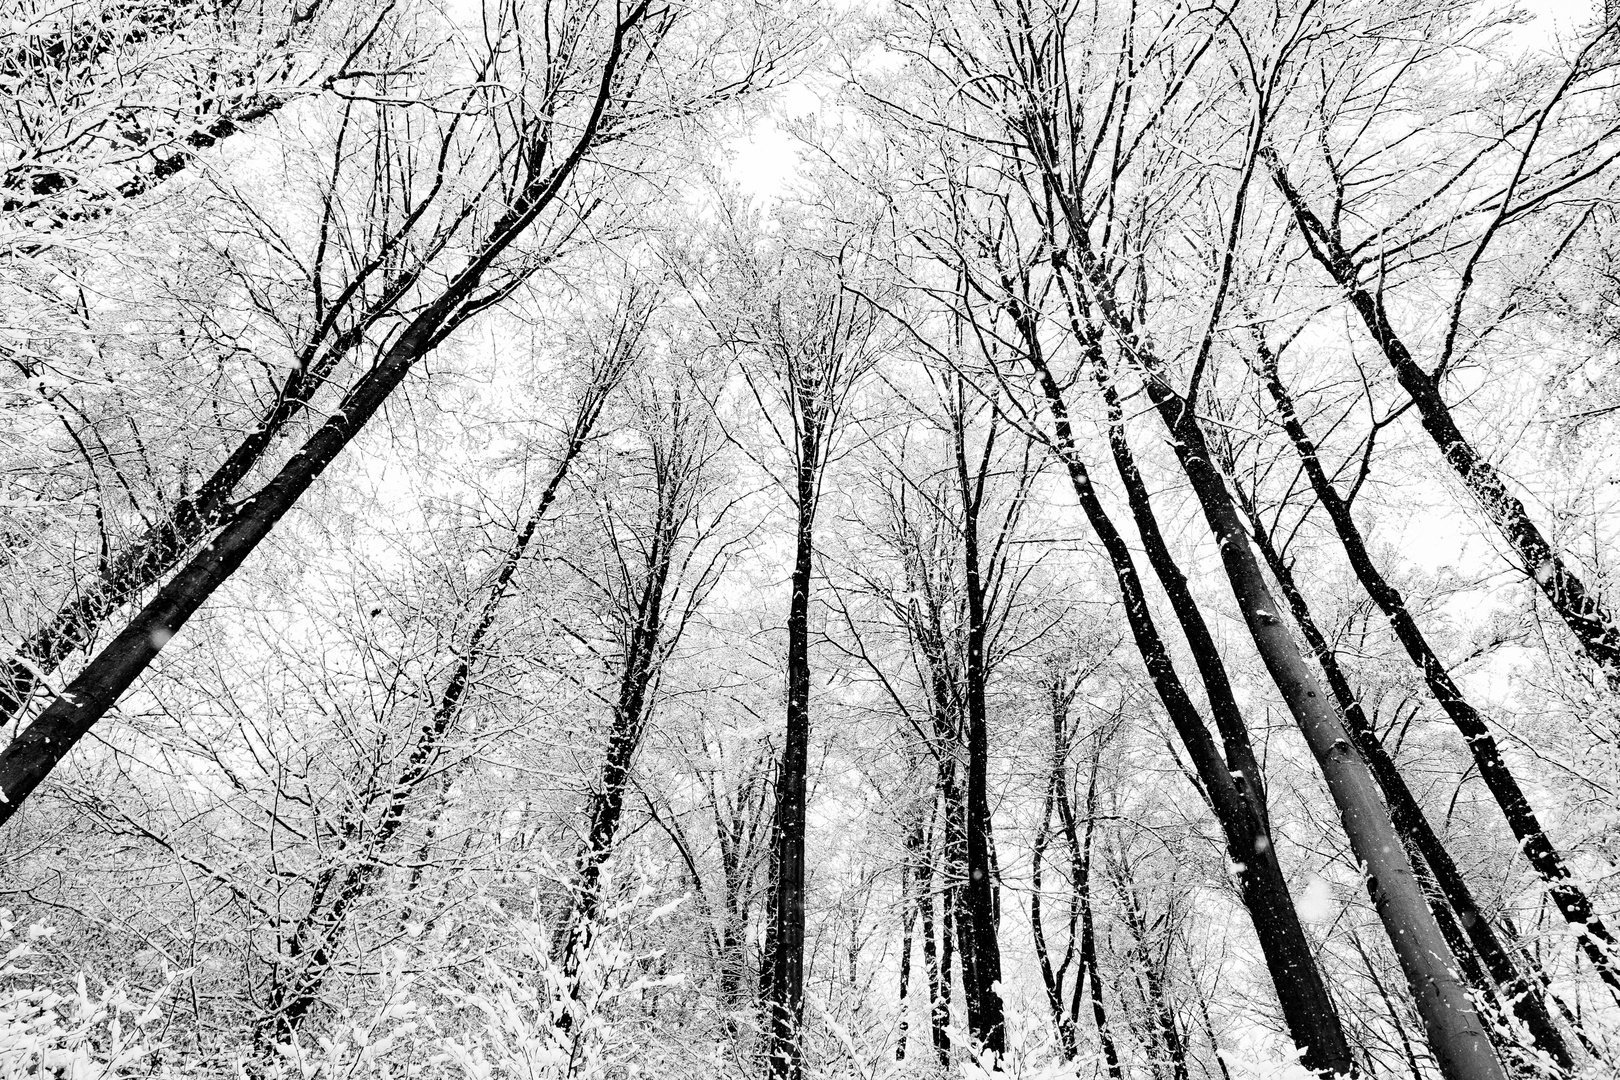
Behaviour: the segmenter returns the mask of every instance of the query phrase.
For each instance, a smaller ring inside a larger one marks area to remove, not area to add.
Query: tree
[[[1546,536],[1500,470],[1459,427],[1443,390],[1447,379],[1487,337],[1498,333],[1522,304],[1523,284],[1510,285],[1500,296],[1479,296],[1494,247],[1549,218],[1556,235],[1544,248],[1537,276],[1551,272],[1570,241],[1590,221],[1594,199],[1611,192],[1620,151],[1620,128],[1609,118],[1588,112],[1585,104],[1615,72],[1613,21],[1594,27],[1572,58],[1547,62],[1532,80],[1517,75],[1506,114],[1489,140],[1452,158],[1442,148],[1460,136],[1440,128],[1433,158],[1385,175],[1411,177],[1417,184],[1377,185],[1347,198],[1359,170],[1381,170],[1400,156],[1403,138],[1377,145],[1386,135],[1361,103],[1374,86],[1380,101],[1398,101],[1421,88],[1437,60],[1444,64],[1451,40],[1460,44],[1475,35],[1441,8],[1420,8],[1403,17],[1411,27],[1432,29],[1435,40],[1413,47],[1381,34],[1362,36],[1357,8],[1350,4],[1334,34],[1302,52],[1295,62],[1303,69],[1323,63],[1317,53],[1335,55],[1336,74],[1310,108],[1324,126],[1309,138],[1335,192],[1325,204],[1307,194],[1294,161],[1306,157],[1281,140],[1299,138],[1283,129],[1260,150],[1263,166],[1293,218],[1305,247],[1361,321],[1419,414],[1424,431],[1518,558],[1520,569],[1537,587],[1614,689],[1620,689],[1620,627],[1597,590]],[[1383,280],[1392,265],[1404,282],[1445,281],[1447,320],[1427,369],[1397,325]],[[1371,219],[1366,240],[1347,238],[1342,224],[1359,216]],[[1463,259],[1454,279],[1447,263],[1454,253]]]
[[[673,9],[643,3],[612,11],[593,5],[579,9],[542,59],[507,47],[529,31],[512,15],[500,20],[493,49],[481,62],[486,73],[516,62],[512,75],[544,87],[546,107],[536,116],[500,101],[480,111],[458,111],[446,121],[436,163],[426,178],[432,193],[447,183],[452,155],[471,154],[459,131],[479,114],[511,137],[482,168],[469,164],[476,196],[451,217],[451,232],[435,240],[430,250],[445,250],[467,225],[471,252],[441,285],[430,286],[397,329],[376,346],[374,362],[347,390],[335,411],[255,494],[237,501],[206,547],[190,559],[0,755],[0,790],[7,795],[0,822],[7,820],[66,752],[100,719],[219,584],[231,575],[402,382],[415,365],[468,319],[509,296],[538,267],[534,254],[504,266],[500,260],[543,215],[557,210],[565,237],[582,220],[565,198],[579,169],[604,147],[619,143],[671,113],[688,112],[748,88],[759,72],[751,67],[725,85],[676,86],[667,101],[645,96],[659,91],[647,72],[661,48],[677,47],[679,16]],[[425,266],[390,282],[387,291],[399,299],[427,270]],[[484,105],[488,83],[464,92],[468,110]],[[420,217],[426,202],[407,216]]]

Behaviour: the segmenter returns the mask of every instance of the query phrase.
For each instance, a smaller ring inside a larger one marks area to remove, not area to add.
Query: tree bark
[[[769,974],[766,983],[769,1032],[768,1071],[773,1080],[799,1080],[802,1070],[800,1031],[803,1022],[805,838],[807,778],[810,728],[809,603],[813,568],[815,499],[820,448],[815,433],[807,433],[800,439],[796,486],[795,554],[788,621],[786,734],[777,778],[774,830],[775,873],[771,911],[772,934],[766,962]]]
[[[1078,1045],[1074,1026],[1067,1012],[1063,979],[1076,948],[1072,933],[1063,963],[1054,966],[1043,920],[1044,860],[1055,802],[1058,797],[1058,771],[1065,767],[1060,732],[1052,769],[1046,788],[1040,822],[1032,848],[1030,914],[1032,937],[1040,973],[1062,1060],[1072,1063],[1078,1055]],[[1077,983],[1083,983],[1085,972],[1083,966],[1078,973]]]
[[[1283,621],[1223,478],[1213,462],[1201,427],[1187,402],[1164,382],[1156,358],[1118,316],[1109,320],[1127,339],[1126,349],[1142,364],[1148,393],[1171,435],[1173,446],[1216,540],[1226,575],[1261,658],[1322,769],[1353,851],[1364,866],[1371,895],[1401,962],[1426,1024],[1430,1045],[1444,1075],[1453,1080],[1505,1080],[1504,1072],[1472,1001],[1453,970],[1454,958],[1435,919],[1365,760],[1354,746],[1332,702]]]
[[[1426,864],[1451,911],[1436,913],[1448,917],[1453,914],[1495,985],[1537,1044],[1565,1070],[1573,1067],[1568,1048],[1537,989],[1529,984],[1479,906],[1467,882],[1421,808],[1392,758],[1383,746],[1296,583],[1290,567],[1282,560],[1253,505],[1240,494],[1256,543],[1286,599],[1310,650],[1317,658],[1349,730],[1385,796],[1393,822],[1412,851]],[[1466,956],[1453,942],[1453,949],[1466,967]]]
[[[967,611],[966,646],[963,672],[966,721],[967,770],[965,828],[966,877],[962,895],[962,963],[969,1029],[975,1040],[997,1059],[1006,1052],[1005,1025],[1000,989],[1001,963],[997,931],[997,904],[993,874],[992,826],[987,794],[988,746],[986,635],[986,590],[980,553],[979,524],[985,489],[985,470],[989,465],[989,446],[976,476],[970,475],[961,418],[954,430],[957,475],[962,509],[963,565]]]
[[[318,880],[309,906],[290,935],[290,959],[308,958],[290,981],[277,981],[271,991],[264,1020],[259,1024],[255,1040],[266,1051],[275,1040],[291,1040],[315,1005],[330,973],[336,949],[350,911],[372,891],[384,870],[383,859],[403,822],[407,806],[428,774],[453,726],[475,671],[486,656],[485,641],[538,527],[550,510],[571,466],[589,440],[609,391],[615,386],[623,368],[614,363],[603,380],[587,385],[562,452],[530,516],[499,563],[474,627],[451,670],[434,712],[423,726],[404,768],[387,792],[382,814],[369,829],[360,821],[345,822],[346,844],[368,832],[367,850],[342,869],[330,867]]]

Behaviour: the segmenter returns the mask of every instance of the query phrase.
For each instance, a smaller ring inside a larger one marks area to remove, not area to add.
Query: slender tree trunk
[[[1123,1073],[1120,1059],[1107,1017],[1097,950],[1092,881],[1093,853],[1102,740],[1100,736],[1089,774],[1085,801],[1086,821],[1083,838],[1079,835],[1072,811],[1063,814],[1063,825],[1075,867],[1073,889],[1080,916],[1079,968],[1070,1003],[1070,1025],[1076,1028],[1083,983],[1089,976],[1089,994],[1093,1021],[1111,1080],[1122,1080]]]
[[[1137,976],[1142,979],[1148,1009],[1152,1041],[1163,1056],[1162,1064],[1167,1066],[1171,1080],[1189,1080],[1184,1042],[1178,1029],[1165,987],[1165,974],[1161,951],[1156,957],[1151,944],[1145,915],[1124,865],[1117,865],[1115,876],[1127,927],[1135,946]],[[1155,1067],[1155,1073],[1162,1076],[1165,1070]]]
[[[421,731],[403,770],[387,792],[383,810],[376,824],[367,830],[357,819],[345,823],[345,841],[352,842],[363,832],[370,832],[366,850],[340,872],[334,865],[318,879],[310,904],[290,935],[289,958],[303,961],[291,980],[278,980],[272,988],[264,1020],[257,1029],[256,1042],[265,1050],[275,1041],[292,1039],[314,1006],[329,975],[338,942],[351,909],[367,897],[382,875],[384,857],[403,822],[408,804],[429,773],[454,724],[475,671],[487,655],[485,642],[534,534],[549,511],[572,464],[589,439],[607,395],[617,381],[617,375],[587,388],[562,453],[530,516],[497,568],[474,627],[452,668],[435,710]],[[425,851],[411,880],[410,892],[417,884]]]
[[[1384,577],[1375,564],[1348,504],[1327,476],[1316,447],[1304,429],[1290,394],[1281,382],[1277,359],[1263,342],[1258,342],[1263,376],[1284,427],[1299,456],[1319,503],[1329,516],[1358,580],[1386,617],[1414,665],[1420,670],[1431,692],[1463,736],[1481,776],[1497,802],[1528,861],[1546,883],[1555,904],[1576,935],[1594,968],[1613,992],[1620,992],[1620,976],[1611,957],[1615,940],[1583,889],[1578,885],[1507,764],[1483,716],[1466,699],[1447,668],[1416,623],[1399,590]],[[1552,1044],[1544,1048],[1558,1056]]]
[[[950,1047],[948,1028],[949,1018],[949,950],[947,946],[942,964],[939,950],[933,893],[934,876],[932,843],[930,836],[925,842],[924,858],[918,863],[917,894],[925,971],[928,982],[930,1034],[931,1045],[940,1065],[948,1064]],[[944,938],[949,941],[948,926]]]
[[[576,870],[578,892],[570,921],[568,958],[575,963],[575,954],[583,947],[600,910],[602,867],[611,854],[621,818],[631,767],[651,709],[649,693],[657,674],[664,624],[664,598],[670,567],[676,521],[659,520],[649,554],[648,575],[637,604],[612,719],[607,752],[596,790],[592,793],[587,814],[589,826],[586,842],[578,857]]]
[[[1030,913],[1032,937],[1044,989],[1063,1061],[1073,1062],[1079,1054],[1074,1025],[1066,1009],[1063,976],[1070,958],[1066,956],[1063,964],[1054,967],[1044,926],[1042,901],[1044,884],[1043,864],[1056,797],[1057,779],[1054,774],[1047,783],[1040,824],[1032,847]],[[1054,773],[1063,767],[1063,757],[1055,754]],[[1067,950],[1072,956],[1074,945],[1072,937]],[[1077,982],[1083,981],[1085,972],[1082,966]]]
[[[1589,587],[1547,539],[1497,470],[1471,443],[1458,426],[1441,391],[1441,373],[1431,375],[1420,366],[1392,325],[1381,293],[1370,290],[1360,282],[1359,270],[1336,231],[1327,227],[1293,183],[1275,152],[1268,149],[1262,156],[1274,182],[1295,216],[1311,253],[1345,295],[1390,364],[1401,385],[1417,409],[1422,425],[1446,460],[1520,558],[1523,570],[1542,592],[1613,689],[1620,690],[1620,623],[1605,605],[1599,592]]]
[[[914,943],[913,930],[920,907],[914,882],[914,869],[921,855],[923,839],[923,829],[919,810],[919,819],[914,821],[907,831],[905,841],[905,852],[900,868],[901,918],[901,941],[898,1003],[900,1011],[899,1036],[896,1051],[896,1060],[905,1060],[909,1031],[909,1001],[911,988],[912,958]]]
[[[812,583],[816,473],[819,451],[814,436],[806,436],[799,449],[795,553],[788,624],[786,733],[776,787],[772,936],[766,962],[769,969],[767,1005],[770,1029],[768,1068],[772,1080],[798,1080],[802,1073],[800,1033],[803,1018],[805,841],[807,776],[809,745],[809,596]]]
[[[985,587],[980,553],[979,520],[984,492],[982,471],[974,484],[968,469],[962,426],[959,422],[955,431],[956,462],[962,507],[963,563],[967,607],[966,652],[963,672],[967,727],[967,770],[965,828],[966,879],[962,890],[962,964],[969,1025],[973,1038],[998,1059],[1006,1051],[1004,1014],[1000,993],[1001,967],[997,928],[997,905],[993,872],[992,826],[987,793],[988,756],[987,665],[984,653],[987,632]]]

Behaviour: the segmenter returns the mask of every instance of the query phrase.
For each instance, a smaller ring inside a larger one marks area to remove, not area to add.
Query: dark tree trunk
[[[1074,1061],[1079,1053],[1074,1025],[1067,1011],[1064,990],[1064,976],[1075,948],[1072,935],[1063,962],[1054,966],[1043,920],[1044,856],[1048,841],[1055,800],[1058,796],[1056,771],[1064,767],[1062,756],[1054,760],[1054,775],[1048,780],[1040,822],[1032,848],[1030,914],[1032,937],[1041,977],[1063,1061]],[[1085,972],[1082,966],[1077,982],[1083,982]]]
[[[920,907],[914,882],[914,870],[922,853],[923,831],[921,820],[915,820],[907,830],[905,840],[905,852],[900,868],[901,922],[900,964],[898,994],[898,1004],[900,1012],[899,1035],[896,1050],[896,1060],[905,1060],[909,1031],[909,1002],[912,974],[913,930]]]
[[[807,778],[810,728],[809,599],[812,584],[813,530],[819,449],[814,433],[801,438],[797,471],[795,553],[788,621],[786,735],[777,777],[774,828],[774,869],[770,945],[767,955],[766,1001],[770,1034],[768,1069],[773,1080],[798,1080],[802,1073],[800,1033],[803,1018],[805,842]]]
[[[950,1047],[948,1028],[949,1018],[949,971],[950,957],[948,948],[941,960],[939,927],[934,905],[935,859],[933,839],[934,829],[931,823],[924,834],[919,859],[915,868],[916,878],[915,889],[929,1006],[930,1045],[941,1065],[948,1063]],[[948,943],[949,931],[948,925],[943,935]]]
[[[1120,1059],[1107,1017],[1097,950],[1093,895],[1093,847],[1098,789],[1097,783],[1102,745],[1100,740],[1089,775],[1086,798],[1086,823],[1082,840],[1078,834],[1072,813],[1064,814],[1064,827],[1077,867],[1073,886],[1080,916],[1079,970],[1071,998],[1070,1013],[1071,1026],[1076,1022],[1082,988],[1081,981],[1089,976],[1089,992],[1092,1016],[1111,1080],[1122,1080],[1123,1072]]]
[[[962,424],[959,420],[954,433],[958,482],[962,508],[963,563],[967,611],[965,662],[963,672],[966,721],[967,772],[965,818],[966,879],[962,889],[961,922],[963,979],[970,1031],[976,1041],[998,1058],[1006,1051],[1003,1005],[1000,995],[1001,964],[997,930],[998,913],[994,879],[992,827],[987,788],[988,761],[986,588],[981,560],[979,526],[989,459],[989,447],[976,476],[969,474]]]
[[[1289,205],[1313,256],[1341,289],[1384,354],[1404,390],[1418,410],[1422,425],[1440,452],[1520,558],[1523,571],[1535,583],[1613,689],[1620,690],[1620,623],[1604,605],[1600,593],[1590,588],[1536,526],[1522,502],[1510,491],[1499,472],[1471,443],[1457,425],[1441,391],[1441,373],[1431,375],[1420,366],[1392,325],[1381,292],[1371,291],[1359,281],[1359,269],[1334,229],[1327,227],[1296,188],[1274,151],[1264,155],[1274,183]],[[1612,965],[1605,979],[1614,987]]]
[[[646,6],[637,6],[617,24],[612,49],[604,64],[594,109],[573,145],[542,175],[530,175],[507,210],[489,226],[476,250],[431,302],[423,306],[298,451],[256,495],[234,508],[212,541],[190,559],[88,664],[78,677],[0,752],[0,825],[6,823],[51,770],[111,707],[214,591],[230,577],[384,403],[418,361],[482,306],[477,292],[490,266],[552,203],[594,144],[612,93],[626,35],[648,17]]]
[[[260,462],[278,434],[282,433],[329,377],[338,362],[359,340],[358,333],[346,333],[326,349],[305,351],[298,368],[289,374],[259,421],[195,493],[178,500],[161,519],[103,562],[77,595],[19,643],[0,674],[0,722],[19,712],[38,688],[40,674],[52,674],[72,653],[89,645],[103,621],[145,589],[162,579],[211,531],[231,516],[231,495]]]
[[[634,612],[617,697],[610,724],[609,744],[598,784],[589,801],[587,840],[577,859],[578,893],[569,933],[577,942],[581,934],[588,934],[599,912],[601,869],[612,852],[623,809],[633,759],[640,744],[651,708],[649,693],[658,674],[665,618],[664,602],[678,521],[666,518],[662,504],[649,553],[646,578]]]

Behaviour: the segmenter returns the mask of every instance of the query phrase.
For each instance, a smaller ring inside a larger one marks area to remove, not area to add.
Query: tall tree
[[[802,1075],[802,1031],[804,1006],[806,826],[811,726],[811,596],[814,589],[817,515],[829,463],[838,455],[854,394],[877,357],[879,314],[856,287],[867,270],[861,247],[852,236],[817,237],[810,222],[783,222],[781,235],[762,235],[732,206],[730,235],[719,238],[714,263],[723,273],[723,295],[694,296],[721,348],[737,358],[737,374],[760,411],[783,465],[778,481],[789,501],[793,523],[785,663],[786,731],[775,779],[771,894],[761,983],[768,1030],[767,1068],[771,1076],[795,1080]]]
[[[1612,93],[1619,25],[1611,19],[1592,24],[1573,56],[1540,61],[1535,77],[1517,71],[1501,93],[1508,110],[1484,143],[1471,131],[1438,129],[1433,158],[1406,162],[1405,139],[1387,134],[1374,101],[1393,104],[1425,91],[1452,54],[1442,43],[1461,43],[1473,35],[1441,5],[1422,5],[1402,18],[1415,35],[1363,36],[1363,13],[1350,5],[1342,24],[1295,59],[1298,69],[1334,70],[1306,106],[1314,117],[1308,137],[1281,131],[1260,150],[1262,163],[1307,249],[1386,359],[1436,449],[1516,555],[1520,569],[1540,592],[1614,690],[1620,690],[1620,624],[1602,593],[1536,523],[1508,477],[1460,426],[1446,395],[1447,380],[1523,306],[1524,287],[1515,283],[1498,296],[1480,296],[1494,250],[1545,222],[1553,236],[1537,242],[1540,265],[1529,279],[1551,274],[1574,236],[1591,221],[1593,200],[1612,199],[1620,158],[1620,123],[1589,105]],[[1445,297],[1443,330],[1427,361],[1390,310],[1397,296],[1385,283],[1391,266],[1412,290],[1438,288]],[[1327,198],[1315,195],[1301,178],[1314,157],[1331,180]],[[1366,220],[1366,238],[1347,236],[1346,224]],[[1390,179],[1364,185],[1362,172]]]
[[[0,824],[7,820],[80,738],[106,713],[201,605],[229,577],[365,425],[421,360],[471,317],[510,296],[539,265],[533,255],[502,263],[503,257],[544,215],[556,213],[564,236],[581,220],[570,201],[577,172],[595,157],[670,113],[699,109],[750,87],[760,69],[751,65],[727,83],[663,88],[650,74],[664,51],[682,48],[680,12],[645,1],[622,8],[590,4],[544,16],[542,27],[527,26],[513,16],[500,20],[481,69],[486,74],[513,64],[512,77],[540,86],[549,104],[538,117],[526,114],[526,106],[489,98],[491,83],[479,82],[463,93],[467,100],[447,121],[430,184],[446,184],[452,156],[476,152],[460,142],[460,128],[481,116],[511,139],[481,141],[497,151],[487,163],[466,164],[475,196],[460,209],[457,221],[473,222],[471,235],[461,237],[467,254],[375,350],[374,363],[351,384],[336,409],[258,492],[234,503],[212,540],[173,576],[64,690],[0,754]],[[561,36],[538,36],[546,46],[537,52],[508,48],[515,40],[562,27]],[[774,58],[756,54],[748,63],[766,65]],[[453,231],[436,241],[442,248],[457,235]]]

